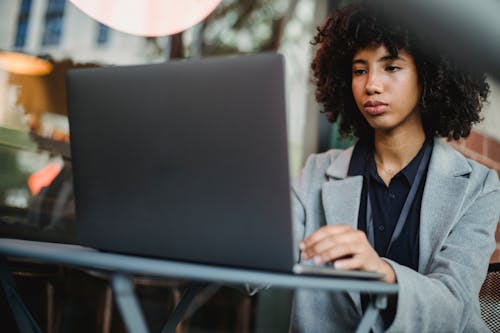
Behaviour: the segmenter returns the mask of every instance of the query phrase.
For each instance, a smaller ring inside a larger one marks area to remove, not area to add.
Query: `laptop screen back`
[[[103,250],[204,263],[273,270],[290,271],[293,265],[285,104],[283,58],[275,54],[213,58],[148,65],[73,70],[67,74],[67,89],[74,176],[78,236],[81,244]]]

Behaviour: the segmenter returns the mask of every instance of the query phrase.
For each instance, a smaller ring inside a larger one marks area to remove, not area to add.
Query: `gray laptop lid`
[[[74,178],[78,236],[82,244],[103,250],[205,263],[284,271],[291,271],[293,264],[284,86],[283,58],[275,54],[256,55],[169,62],[161,64],[71,70],[67,76],[67,90]]]

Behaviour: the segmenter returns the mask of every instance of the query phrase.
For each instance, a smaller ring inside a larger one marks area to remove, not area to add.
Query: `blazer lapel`
[[[358,214],[363,181],[362,176],[347,177],[350,162],[352,155],[353,149],[352,147],[343,152],[333,161],[331,165],[326,171],[329,180],[322,185],[322,201],[325,212],[326,222],[331,225],[340,224],[345,224],[357,229],[358,219]]]
[[[341,224],[348,225],[357,230],[358,220],[358,216],[361,194],[363,180],[362,176],[356,176],[343,179],[331,179],[322,185],[322,201],[325,212],[326,222],[330,225],[336,225]]]
[[[347,177],[348,170],[353,150],[354,149],[350,148],[339,155],[333,162],[326,172],[329,180],[322,185],[322,202],[324,209],[326,223],[330,225],[346,224],[357,230],[358,220],[358,216],[363,180],[362,176]],[[354,306],[359,314],[362,314],[360,294],[355,292],[348,292]]]
[[[472,170],[466,159],[447,144],[441,141],[441,139],[435,139],[433,151],[428,170],[427,178],[422,200],[421,209],[420,229],[419,233],[420,239],[419,272],[426,272],[430,263],[430,257],[437,251],[441,245],[441,241],[445,238],[456,218],[463,201],[468,182],[468,178],[463,176],[469,175]]]

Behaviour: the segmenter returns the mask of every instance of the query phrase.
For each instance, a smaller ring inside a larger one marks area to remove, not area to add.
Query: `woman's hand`
[[[302,259],[306,260],[313,259],[316,264],[320,264],[328,262],[333,262],[335,268],[340,269],[357,269],[367,271],[379,272],[386,275],[381,281],[393,283],[396,281],[394,270],[387,262],[381,259],[377,253],[369,243],[365,233],[346,225],[328,225],[322,227],[304,239],[298,246],[302,252]]]

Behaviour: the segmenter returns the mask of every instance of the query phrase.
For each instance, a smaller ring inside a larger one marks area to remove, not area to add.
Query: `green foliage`
[[[18,151],[9,147],[5,147],[0,145],[0,203],[3,203],[5,201],[6,191],[12,189],[27,189],[27,179],[29,175],[26,171],[21,170],[18,165],[17,158]]]
[[[29,138],[29,133],[0,127],[0,202],[3,203],[5,198],[6,191],[10,189],[27,189],[27,179],[29,175],[29,172],[20,168],[18,161],[18,155],[21,150],[32,150],[36,149],[36,144]]]
[[[228,0],[222,2],[212,14],[204,21],[200,30],[201,46],[201,55],[213,55],[268,51],[276,50],[278,48],[286,20],[290,13],[294,9],[296,1],[292,0]]]

